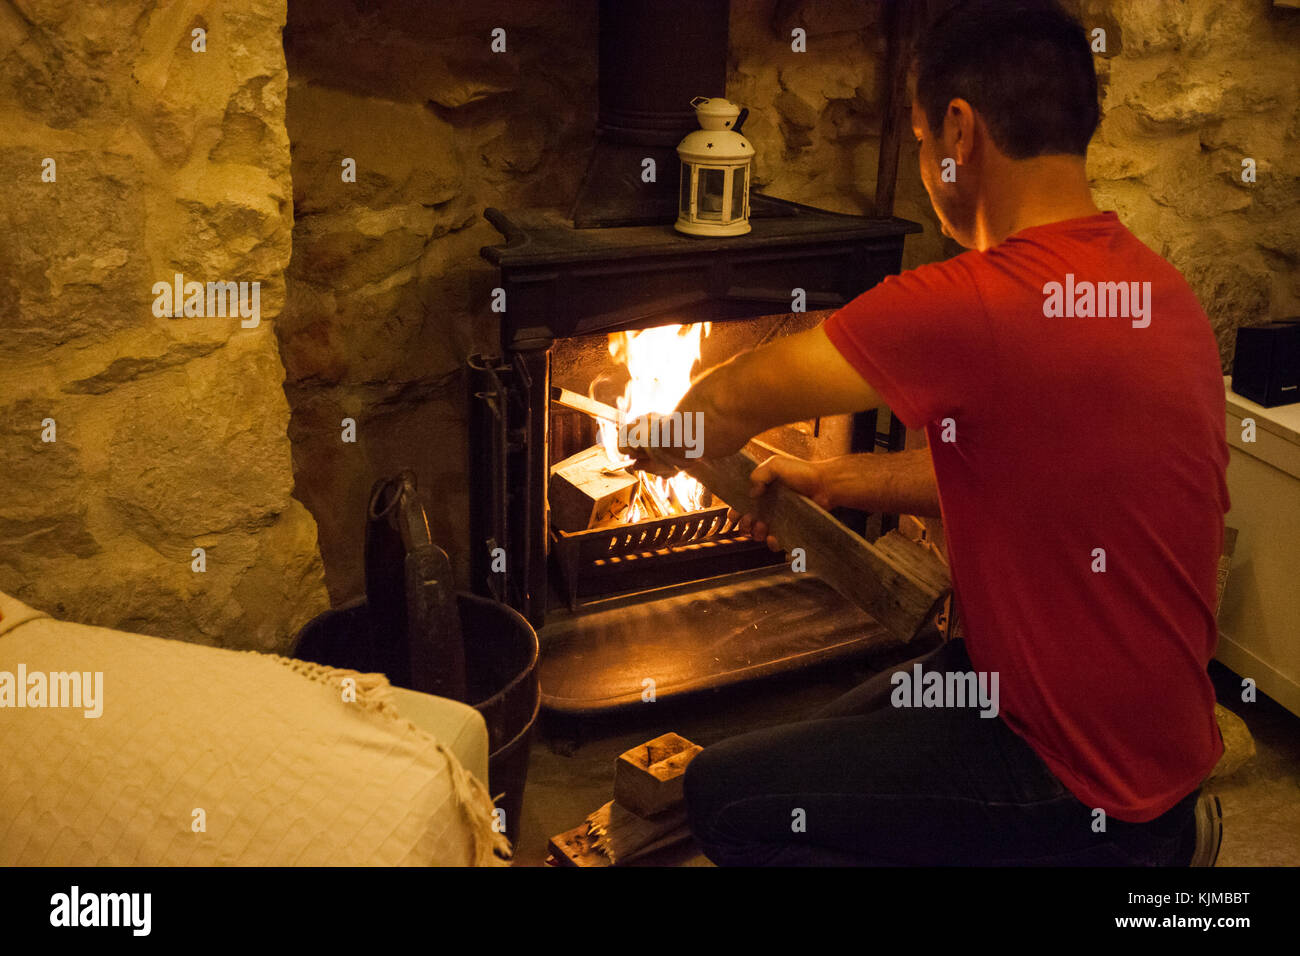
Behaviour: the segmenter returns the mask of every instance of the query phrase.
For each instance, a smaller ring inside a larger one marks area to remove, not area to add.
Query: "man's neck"
[[[1083,158],[1069,155],[1051,155],[1022,160],[1011,160],[999,157],[986,180],[989,184],[981,196],[976,209],[976,230],[977,248],[984,250],[997,245],[1015,233],[1034,226],[1094,215],[1100,212],[1092,199]]]

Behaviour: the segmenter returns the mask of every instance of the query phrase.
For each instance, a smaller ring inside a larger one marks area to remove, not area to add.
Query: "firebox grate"
[[[776,563],[783,559],[739,530],[738,520],[729,520],[727,505],[684,514],[619,526],[576,532],[553,531],[553,553],[558,565],[564,597],[572,611],[586,598],[656,587],[695,576],[694,567],[708,561],[707,576]]]
[[[720,535],[736,530],[737,522],[728,521],[726,506],[609,529],[598,529],[599,534],[592,534],[596,554],[610,558]]]

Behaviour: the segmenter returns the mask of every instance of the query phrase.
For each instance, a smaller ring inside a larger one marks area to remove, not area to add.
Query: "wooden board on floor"
[[[607,867],[613,865],[608,856],[594,847],[594,840],[589,831],[588,825],[585,821],[579,826],[551,838],[548,844],[549,855],[547,862],[557,866],[582,867]]]

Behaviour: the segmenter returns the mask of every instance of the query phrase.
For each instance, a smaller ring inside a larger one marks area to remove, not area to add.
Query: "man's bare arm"
[[[767,459],[752,472],[751,496],[758,497],[774,479],[827,508],[845,506],[875,512],[931,517],[940,517],[938,490],[929,448],[889,453],[863,453],[812,461],[781,455]],[[769,534],[766,524],[745,513],[745,504],[732,505],[735,516],[741,517],[741,530],[778,551],[781,544]]]
[[[701,449],[705,458],[721,457],[738,451],[752,437],[775,426],[822,416],[863,411],[885,405],[879,395],[841,355],[820,325],[746,352],[710,370],[697,379],[677,407],[681,413],[700,413],[703,423]],[[680,466],[688,466],[690,461],[682,460]]]
[[[826,495],[832,506],[845,506],[873,512],[931,517],[940,517],[938,490],[929,448],[889,453],[866,453],[843,456],[818,462]]]
[[[832,344],[822,325],[780,338],[737,356],[700,377],[686,396],[705,395],[716,400],[718,408],[737,420],[750,421],[757,426],[756,433],[778,425],[820,416],[862,411],[884,406],[884,401]]]
[[[824,416],[886,407],[881,397],[842,356],[820,325],[741,354],[699,376],[677,407],[678,412],[700,414],[703,423],[699,450],[706,459],[733,454],[755,435],[782,424]],[[843,505],[872,511],[930,516],[939,514],[937,489],[928,449],[912,452],[854,455],[808,463],[796,469],[791,459],[775,458],[754,471],[756,494],[773,476],[816,500],[823,491],[832,496],[831,506]],[[645,462],[653,458],[660,470],[689,469],[691,462],[680,449],[631,450]]]

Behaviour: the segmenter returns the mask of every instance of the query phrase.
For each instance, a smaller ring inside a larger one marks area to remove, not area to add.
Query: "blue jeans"
[[[1106,817],[1104,832],[1096,832],[1095,812],[1068,792],[1031,748],[998,717],[981,717],[978,708],[895,708],[890,702],[892,672],[913,670],[912,661],[876,675],[804,722],[747,733],[706,748],[687,766],[684,787],[691,829],[710,860],[719,865],[757,866],[924,865],[1188,865],[1195,845],[1194,809],[1199,788],[1154,821],[1137,825]],[[962,640],[952,640],[918,660],[924,670],[973,672]]]

